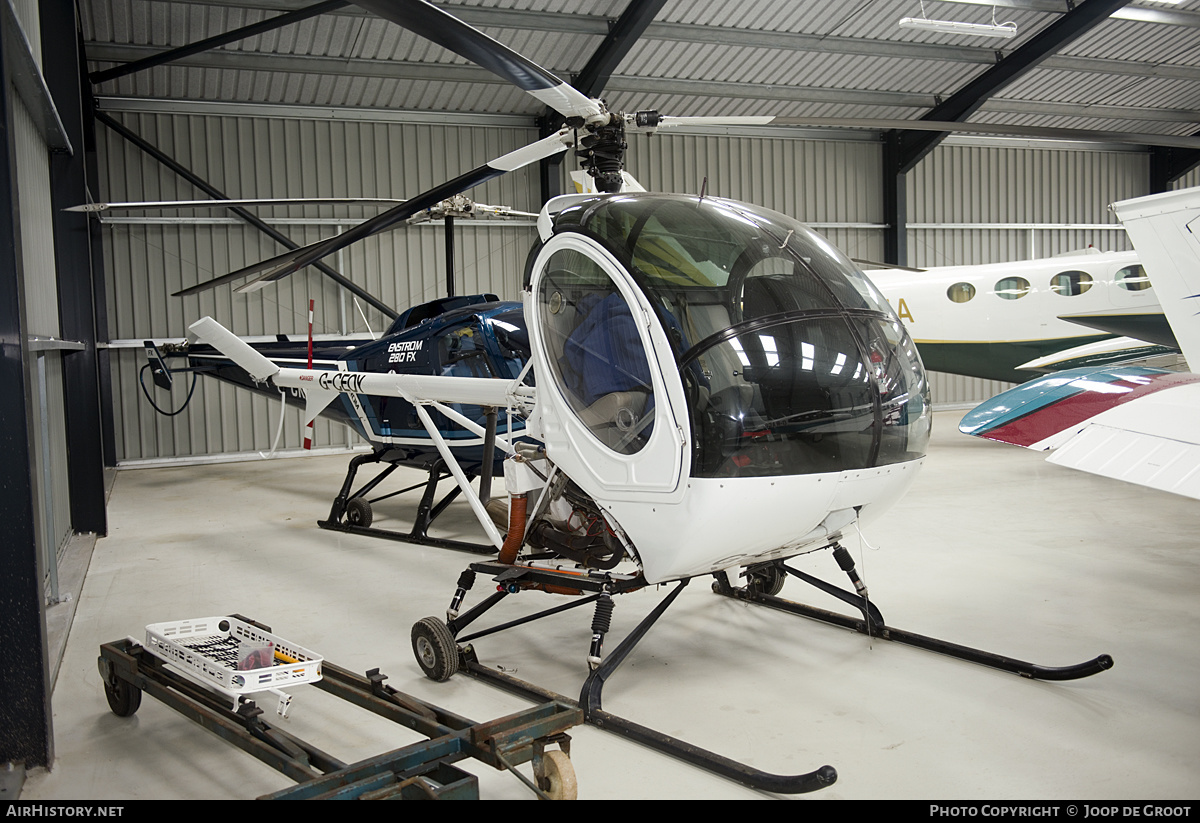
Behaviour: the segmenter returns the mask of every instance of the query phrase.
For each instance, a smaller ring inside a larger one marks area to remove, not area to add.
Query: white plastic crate
[[[276,689],[286,686],[313,682],[321,678],[322,658],[313,652],[231,616],[216,616],[189,620],[151,624],[146,627],[146,650],[202,683],[211,684],[229,693],[242,694]],[[273,644],[274,665],[238,671],[239,649],[243,643],[251,645]]]

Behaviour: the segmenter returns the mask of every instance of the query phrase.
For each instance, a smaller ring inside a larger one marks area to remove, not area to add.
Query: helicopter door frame
[[[559,384],[554,368],[538,371],[538,411],[542,438],[553,461],[589,492],[614,500],[644,500],[647,493],[682,497],[690,464],[690,431],[686,417],[687,403],[671,345],[651,305],[626,268],[603,246],[591,238],[577,233],[562,233],[549,238],[535,260],[526,301],[526,316],[535,358],[550,364],[552,355],[541,325],[539,295],[551,258],[560,251],[575,251],[585,256],[607,276],[630,309],[649,368],[653,398],[653,427],[644,445],[632,454],[621,453],[601,441],[572,407]]]

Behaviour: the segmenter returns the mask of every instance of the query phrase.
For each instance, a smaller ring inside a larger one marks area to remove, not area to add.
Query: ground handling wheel
[[[445,682],[458,671],[459,658],[457,645],[447,625],[441,620],[435,617],[427,617],[414,624],[411,633],[412,646],[417,662],[426,676],[438,682]]]
[[[126,681],[113,677],[111,684],[107,679],[104,683],[104,691],[109,706],[113,713],[120,717],[129,717],[134,715],[140,706],[142,693],[140,689]]]
[[[577,782],[575,772],[568,754],[560,750],[544,751],[542,763],[543,775],[539,776],[539,786],[551,800],[577,800]]]
[[[747,585],[753,592],[776,596],[781,591],[788,575],[780,563],[775,563],[751,570],[747,576]]]
[[[344,514],[344,520],[346,524],[364,528],[370,527],[373,520],[373,513],[369,501],[361,497],[355,497],[346,502]]]

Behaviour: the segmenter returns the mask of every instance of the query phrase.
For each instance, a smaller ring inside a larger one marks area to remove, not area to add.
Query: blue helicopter
[[[341,373],[411,374],[506,379],[518,379],[531,358],[522,305],[491,294],[445,297],[412,307],[400,314],[380,337],[308,341],[281,336],[275,341],[254,344],[253,349],[274,363],[285,366],[308,365],[314,370]],[[434,520],[460,492],[456,485],[440,500],[436,500],[438,483],[451,475],[412,403],[401,398],[342,392],[319,412],[322,417],[351,427],[373,450],[353,458],[328,517],[318,522],[321,527],[492,554],[495,547],[433,536],[428,531]],[[175,374],[185,372],[211,377],[293,406],[306,407],[305,388],[281,390],[254,378],[230,358],[209,344],[193,342],[161,348],[146,342],[147,364],[157,386],[170,389]],[[480,477],[485,505],[493,472],[502,471],[503,453],[495,450],[495,436],[523,430],[524,421],[499,416],[495,409],[454,405],[490,432],[482,437],[463,429],[436,410],[432,412],[439,432],[470,479]],[[371,526],[375,515],[371,503],[418,488],[412,487],[375,498],[369,496],[401,465],[428,473],[413,529],[405,534]],[[355,490],[354,483],[360,467],[379,463],[382,470],[371,480]],[[168,360],[186,356],[187,368],[170,368]],[[492,455],[493,463],[487,466],[484,455]]]

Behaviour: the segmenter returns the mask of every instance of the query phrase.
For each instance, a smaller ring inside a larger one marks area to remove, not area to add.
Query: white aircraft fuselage
[[[1063,316],[1089,315],[1106,322],[1122,324],[1122,334],[1137,338],[1145,324],[1158,325],[1162,310],[1135,252],[1090,252],[1038,260],[980,265],[937,267],[920,272],[896,269],[873,270],[868,273],[908,329],[928,370],[1022,383],[1036,374],[1016,367],[1051,354],[1117,336],[1067,320]]]

